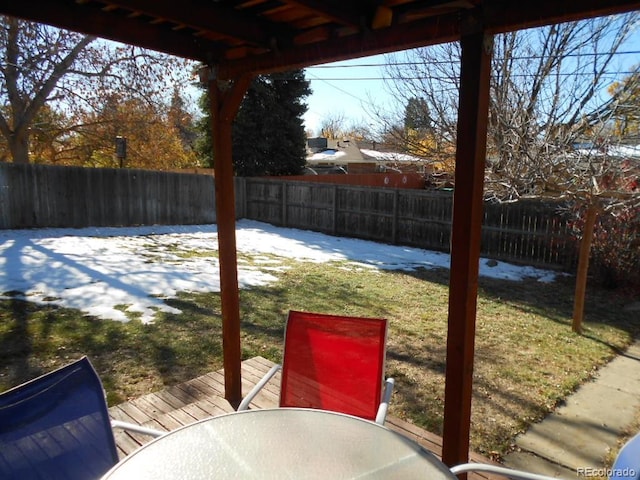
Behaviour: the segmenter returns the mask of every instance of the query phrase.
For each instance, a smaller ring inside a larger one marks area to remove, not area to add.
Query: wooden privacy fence
[[[125,169],[103,169],[0,163],[0,229],[23,228],[193,224],[216,223],[214,177],[205,175]],[[237,178],[236,183],[236,216],[260,221],[280,226],[312,230],[338,236],[354,237],[387,243],[444,251],[449,250],[452,209],[452,193],[426,190],[383,188],[303,182],[279,179],[251,178]],[[557,204],[534,201],[512,204],[486,204],[482,241],[482,254],[491,258],[572,270],[576,263],[576,244],[569,234],[567,224],[557,213]]]
[[[167,224],[203,224],[216,222],[214,197],[215,193],[212,176],[126,169],[88,168],[0,163],[0,228],[80,227],[95,226],[121,226]]]
[[[453,197],[452,192],[403,189],[393,189],[320,184],[273,179],[247,178],[243,189],[244,201],[243,209],[244,217],[286,227],[314,230],[338,236],[354,237],[387,243],[404,245],[449,252]],[[508,204],[485,203],[482,238],[482,255],[492,258],[572,270],[577,259],[576,241],[571,238],[567,223],[558,213],[559,204],[532,200]]]

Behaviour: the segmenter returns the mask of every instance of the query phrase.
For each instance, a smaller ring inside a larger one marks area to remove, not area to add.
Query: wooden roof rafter
[[[398,6],[395,10],[396,14],[396,20],[399,24],[423,18],[447,14],[459,10],[463,11],[475,8],[479,4],[478,0],[423,0],[425,1],[408,4]]]
[[[202,2],[187,0],[181,0],[182,8],[178,11],[169,4],[152,0],[98,0],[105,4],[138,13],[142,13],[153,18],[159,18],[163,21],[188,27],[200,35],[205,37],[213,31],[216,35],[233,39],[239,42],[270,49],[277,49],[279,45],[291,45],[294,33],[288,29],[286,24],[279,25],[245,14],[241,11],[211,3],[205,6]]]
[[[88,1],[78,5],[72,1],[31,0],[27,2],[18,2],[11,0],[0,0],[0,13],[47,24],[77,32],[137,46],[193,60],[202,60],[208,58],[219,58],[225,53],[223,46],[171,28],[166,26],[142,21],[132,16],[117,15],[99,8],[92,2]]]
[[[285,3],[301,7],[325,18],[329,21],[334,22],[349,27],[353,27],[358,29],[363,28],[366,24],[366,18],[371,15],[367,12],[357,8],[356,2],[343,2],[339,5],[337,2],[318,0],[284,0]]]

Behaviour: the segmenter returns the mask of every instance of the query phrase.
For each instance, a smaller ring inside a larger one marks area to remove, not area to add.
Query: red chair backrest
[[[286,325],[280,400],[280,406],[314,408],[339,412],[374,420],[381,400],[385,359],[387,321],[383,319],[364,318],[291,311]]]

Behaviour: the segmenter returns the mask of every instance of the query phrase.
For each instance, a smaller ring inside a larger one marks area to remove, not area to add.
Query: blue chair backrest
[[[640,434],[637,434],[626,443],[620,451],[612,467],[610,476],[609,477],[610,480],[636,480],[640,479]]]
[[[118,457],[101,381],[88,359],[84,358],[0,394],[0,479],[63,479],[67,480],[84,479],[98,479],[118,461]]]

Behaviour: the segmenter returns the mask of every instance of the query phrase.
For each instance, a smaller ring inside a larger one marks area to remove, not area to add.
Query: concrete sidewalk
[[[520,451],[507,455],[504,459],[505,466],[542,474],[570,479],[594,476],[583,469],[602,469],[604,458],[611,448],[615,448],[618,440],[626,427],[630,425],[640,406],[640,341],[636,341],[622,354],[600,369],[594,380],[582,386],[571,396],[567,399],[566,405],[560,407],[541,422],[534,425],[525,433],[517,437],[516,443]]]

